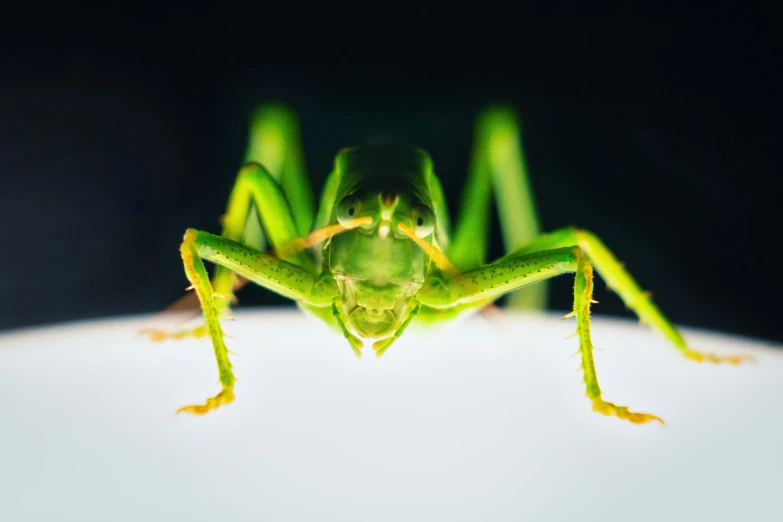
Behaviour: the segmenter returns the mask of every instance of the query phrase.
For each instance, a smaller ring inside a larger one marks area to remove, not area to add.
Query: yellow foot
[[[660,418],[652,414],[632,412],[627,409],[629,408],[622,406],[618,406],[612,403],[604,401],[600,399],[595,399],[593,402],[593,410],[604,415],[609,416],[613,415],[636,424],[644,424],[653,421],[657,421],[664,425],[664,421]]]
[[[205,404],[201,405],[191,405],[183,407],[177,410],[178,414],[183,412],[198,415],[204,415],[211,411],[216,409],[223,405],[230,404],[235,398],[233,388],[225,388],[215,396],[207,399]]]
[[[197,338],[205,337],[208,333],[207,325],[202,325],[191,329],[186,329],[173,332],[168,332],[164,330],[156,329],[146,329],[140,330],[140,334],[148,336],[152,340],[158,342],[168,340],[179,340],[190,337]]]
[[[753,357],[749,355],[741,355],[721,356],[714,354],[701,352],[689,349],[687,349],[682,352],[687,358],[698,362],[727,363],[737,365],[745,361],[752,361]]]

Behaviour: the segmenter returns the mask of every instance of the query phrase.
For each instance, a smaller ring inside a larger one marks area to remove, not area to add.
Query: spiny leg
[[[632,412],[626,408],[603,400],[596,376],[592,355],[592,343],[590,333],[590,306],[593,284],[592,264],[579,246],[568,246],[549,250],[506,256],[490,264],[467,272],[444,278],[442,274],[436,274],[427,279],[416,296],[421,304],[436,310],[467,306],[497,297],[507,292],[565,273],[576,272],[574,308],[572,314],[577,316],[581,355],[587,394],[592,401],[594,410],[606,415],[614,415],[634,423],[645,423],[654,420],[662,421],[654,415]]]
[[[539,234],[539,223],[533,194],[528,178],[521,138],[520,126],[513,110],[507,107],[490,107],[479,115],[476,125],[470,171],[462,197],[459,218],[456,224],[454,238],[447,250],[447,255],[462,271],[479,267],[485,262],[489,233],[489,209],[492,191],[494,193],[506,251],[511,253],[534,239]],[[546,305],[547,285],[544,283],[509,293],[506,304],[511,308],[522,309],[543,309]]]
[[[587,396],[592,402],[594,411],[607,415],[613,415],[637,424],[644,424],[654,420],[663,423],[662,419],[651,414],[631,412],[627,407],[617,405],[603,400],[595,371],[592,351],[593,349],[590,331],[590,305],[592,300],[593,280],[593,271],[591,262],[579,247],[574,247],[573,251],[577,258],[577,268],[574,286],[574,307],[573,312],[576,316],[577,322],[577,331],[579,338],[579,348],[582,360],[582,367]]]
[[[642,322],[650,324],[668,339],[689,359],[702,362],[739,364],[744,360],[748,360],[752,357],[741,355],[722,356],[690,349],[680,333],[653,302],[648,292],[643,291],[636,281],[599,238],[589,231],[573,228],[563,228],[541,236],[515,252],[514,256],[545,249],[559,248],[570,245],[579,245],[595,266],[598,273],[621,298],[630,309],[635,312]]]
[[[219,312],[213,294],[213,290],[203,263],[202,258],[234,271],[245,278],[289,298],[317,307],[329,306],[337,294],[337,288],[332,281],[317,280],[314,271],[277,258],[273,255],[260,252],[246,245],[223,237],[188,228],[181,246],[181,252],[186,274],[194,287],[202,307],[207,329],[213,345],[219,373],[222,390],[203,404],[184,407],[177,411],[202,415],[234,400],[234,377],[219,318]]]
[[[206,400],[205,404],[186,406],[176,411],[202,415],[234,400],[234,394],[233,389],[235,380],[225,344],[223,339],[224,335],[218,318],[219,312],[214,300],[212,287],[204,265],[199,256],[196,241],[198,233],[190,228],[186,233],[180,249],[187,278],[193,285],[202,307],[207,329],[212,340],[222,388],[218,394]]]

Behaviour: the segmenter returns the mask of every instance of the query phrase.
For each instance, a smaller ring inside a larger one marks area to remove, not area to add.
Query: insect
[[[566,315],[575,317],[586,392],[594,411],[636,423],[664,422],[653,414],[634,412],[603,399],[593,361],[590,322],[594,269],[640,319],[662,333],[685,357],[697,361],[739,364],[744,356],[722,356],[694,351],[599,238],[584,229],[564,228],[541,236],[527,177],[518,121],[511,108],[488,107],[477,119],[471,164],[459,216],[451,230],[443,191],[429,155],[422,150],[383,142],[339,150],[316,212],[311,185],[305,173],[296,115],[282,104],[263,105],[253,114],[245,164],[239,171],[222,220],[222,235],[187,229],[180,250],[186,275],[200,302],[205,324],[192,330],[170,333],[157,330],[146,331],[154,340],[209,335],[213,344],[222,390],[203,404],[185,406],[178,411],[202,415],[234,400],[234,376],[220,320],[229,314],[235,291],[249,281],[291,299],[342,334],[358,357],[366,339],[377,356],[384,354],[412,321],[431,323],[450,320],[463,313],[483,308],[510,291],[513,306],[542,308],[546,287],[538,282],[566,273],[575,273],[573,310]],[[488,246],[487,219],[494,192],[507,254],[489,264],[484,260]],[[210,281],[203,259],[218,265]]]

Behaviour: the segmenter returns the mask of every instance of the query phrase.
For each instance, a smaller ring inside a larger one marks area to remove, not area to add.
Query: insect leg
[[[235,241],[246,241],[246,224],[255,221],[263,225],[270,242],[273,246],[287,244],[298,237],[295,222],[286,198],[281,188],[265,167],[257,163],[248,163],[240,169],[233,189],[230,195],[226,213],[223,218],[223,237]],[[231,270],[218,264],[211,283],[218,299],[215,303],[219,316],[229,315],[231,303],[235,301],[234,290],[241,287],[244,283],[239,281]],[[201,325],[194,328],[172,332],[155,329],[148,329],[141,331],[154,340],[178,339],[204,336],[207,332],[206,325]],[[292,263],[312,270],[313,260],[306,251],[300,251],[286,260]],[[188,294],[166,309],[170,310],[194,308],[197,306],[192,294]],[[251,213],[252,207],[256,211]]]
[[[613,415],[634,423],[644,423],[660,419],[654,415],[632,412],[626,408],[603,400],[596,374],[592,354],[593,348],[590,329],[590,303],[592,299],[593,279],[592,265],[588,257],[578,245],[504,257],[492,263],[445,280],[435,278],[426,281],[416,297],[424,305],[437,309],[446,309],[488,299],[493,299],[507,292],[565,273],[575,272],[573,315],[577,317],[579,342],[587,396],[592,401],[594,410],[605,415]]]
[[[298,232],[288,201],[280,186],[265,167],[258,163],[248,163],[240,169],[233,189],[230,195],[226,213],[223,219],[223,227],[222,236],[234,241],[242,241],[244,230],[252,204],[272,246],[286,244],[301,236]],[[234,277],[231,271],[218,265],[213,280],[215,292],[233,298],[233,286]],[[287,260],[292,263],[308,268],[312,268],[313,260],[306,251],[301,251]]]
[[[307,269],[258,251],[246,245],[223,237],[188,228],[181,246],[181,253],[187,277],[194,286],[204,314],[207,330],[212,341],[222,386],[222,391],[202,404],[183,407],[178,411],[202,415],[222,405],[232,402],[234,398],[233,386],[235,381],[219,319],[219,308],[215,301],[213,288],[208,277],[202,258],[212,261],[239,274],[245,278],[289,298],[319,307],[328,306],[337,294],[337,286],[319,284],[313,272]]]
[[[476,126],[470,172],[463,197],[460,218],[456,225],[454,239],[447,252],[454,263],[464,270],[475,268],[484,263],[487,247],[489,224],[487,219],[491,191],[494,191],[506,252],[512,252],[534,239],[539,234],[539,223],[532,190],[528,178],[521,138],[520,126],[512,109],[504,107],[491,107],[480,114]],[[510,293],[507,304],[510,308],[542,309],[546,306],[547,285],[541,284]]]
[[[592,261],[598,273],[640,319],[643,323],[648,323],[661,333],[689,359],[701,362],[724,363],[738,364],[750,357],[737,355],[723,356],[702,352],[689,348],[685,340],[680,333],[653,302],[648,292],[643,291],[636,281],[599,238],[589,231],[575,228],[563,228],[541,236],[517,251],[514,256],[543,249],[557,248],[569,245],[579,245]]]
[[[486,147],[482,146],[483,135],[478,131],[482,126],[478,125],[475,133],[474,144],[468,176],[463,190],[459,209],[451,238],[446,251],[448,258],[463,271],[469,270],[480,266],[485,263],[487,257],[490,221],[491,187],[492,182],[486,159]]]
[[[288,201],[298,235],[303,237],[312,229],[315,210],[312,186],[307,173],[301,144],[298,121],[295,112],[285,105],[278,103],[267,103],[256,108],[251,118],[250,131],[245,157],[245,163],[254,162],[264,165],[281,187]]]
[[[181,408],[176,412],[185,412],[202,415],[222,405],[231,403],[234,399],[234,394],[233,390],[235,379],[224,341],[224,335],[218,317],[218,309],[215,303],[212,286],[203,263],[198,255],[196,240],[197,234],[188,229],[180,249],[187,278],[191,281],[201,304],[206,323],[205,327],[212,340],[222,388],[218,394],[206,400],[204,405],[192,405]]]
[[[587,395],[593,403],[593,410],[605,415],[614,415],[622,419],[638,424],[648,423],[654,420],[663,424],[663,420],[654,415],[629,411],[627,407],[617,405],[603,400],[597,378],[592,354],[593,348],[590,332],[590,305],[592,300],[593,280],[593,269],[590,260],[579,247],[573,247],[573,251],[577,258],[577,267],[574,286],[574,304],[573,313],[577,320],[577,331],[580,343],[579,347]]]

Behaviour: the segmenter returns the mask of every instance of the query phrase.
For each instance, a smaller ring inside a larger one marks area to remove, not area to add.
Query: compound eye
[[[435,226],[435,220],[433,212],[428,208],[424,206],[415,206],[411,213],[411,218],[413,222],[415,234],[420,238],[424,238],[432,234]]]
[[[362,209],[362,201],[353,196],[348,196],[341,201],[338,205],[336,213],[337,219],[340,224],[345,225],[358,217]]]

